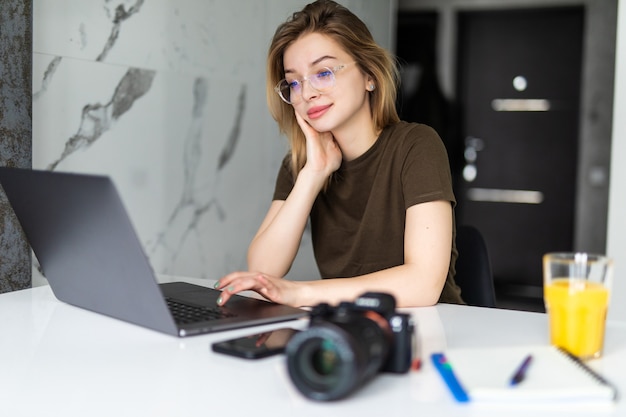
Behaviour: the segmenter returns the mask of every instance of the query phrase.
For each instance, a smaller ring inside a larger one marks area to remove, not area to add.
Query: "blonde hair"
[[[292,106],[281,100],[273,88],[285,77],[283,58],[285,50],[301,36],[312,33],[318,33],[328,36],[340,45],[353,59],[362,72],[372,78],[376,89],[369,94],[370,106],[375,129],[379,131],[388,125],[399,121],[395,103],[399,76],[397,65],[390,53],[375,42],[367,26],[355,15],[346,8],[330,0],[319,0],[305,6],[301,11],[296,12],[284,23],[277,28],[269,48],[267,63],[266,89],[268,106],[272,116],[277,122],[281,133],[285,134],[288,139],[291,153],[291,168],[295,178],[306,162],[306,147],[304,134],[297,123]]]

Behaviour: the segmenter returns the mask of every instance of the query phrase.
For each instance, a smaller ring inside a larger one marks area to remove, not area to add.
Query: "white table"
[[[428,359],[428,353],[449,347],[536,344],[547,344],[547,319],[545,314],[441,304],[435,307],[408,309],[413,315],[418,327],[424,364],[421,370],[404,376],[380,374],[370,383],[345,400],[332,403],[315,403],[303,397],[292,385],[282,356],[251,361],[213,353],[209,345],[215,341],[286,325],[282,324],[179,339],[73,307],[57,301],[47,285],[0,295],[0,356],[2,363],[0,374],[0,415],[9,417],[26,416],[226,416],[385,416],[493,416],[530,415],[518,410],[490,411],[455,402]],[[618,386],[622,395],[626,395],[626,323],[609,322],[604,357],[590,364]],[[598,415],[626,416],[626,403],[621,399],[612,410]],[[288,322],[291,327],[305,328],[306,320]],[[560,415],[552,411],[544,413],[534,411],[531,415]]]

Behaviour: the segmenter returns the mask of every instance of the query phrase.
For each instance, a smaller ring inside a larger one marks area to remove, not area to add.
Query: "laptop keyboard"
[[[198,322],[209,321],[219,319],[235,317],[237,314],[228,313],[217,307],[212,308],[193,305],[180,302],[171,298],[166,298],[168,306],[177,324],[186,324]]]

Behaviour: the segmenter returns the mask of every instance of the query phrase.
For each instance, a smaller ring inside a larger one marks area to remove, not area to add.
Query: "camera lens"
[[[288,371],[295,386],[306,396],[314,400],[327,401],[343,398],[370,379],[378,372],[385,360],[389,346],[384,332],[375,322],[361,316],[350,317],[349,323],[335,322],[321,322],[295,335],[290,341],[286,349]]]
[[[318,347],[316,347],[312,354],[311,359],[313,371],[322,376],[329,376],[336,372],[339,365],[339,357],[335,346],[333,342],[329,340],[322,340]]]
[[[341,376],[341,372],[347,359],[349,362],[351,358],[345,358],[346,352],[340,352],[336,342],[331,339],[332,335],[319,335],[308,338],[300,345],[296,360],[297,364],[298,379],[309,387],[314,391],[326,392],[335,388],[339,384]]]

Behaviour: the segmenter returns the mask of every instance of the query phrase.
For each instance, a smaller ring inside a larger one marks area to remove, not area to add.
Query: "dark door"
[[[467,12],[459,13],[458,50],[458,89],[460,132],[459,137],[465,148],[461,179],[457,192],[458,206],[457,223],[475,225],[484,234],[490,254],[497,288],[510,287],[523,288],[540,298],[542,281],[541,258],[545,252],[572,250],[576,184],[583,27],[583,7]]]

